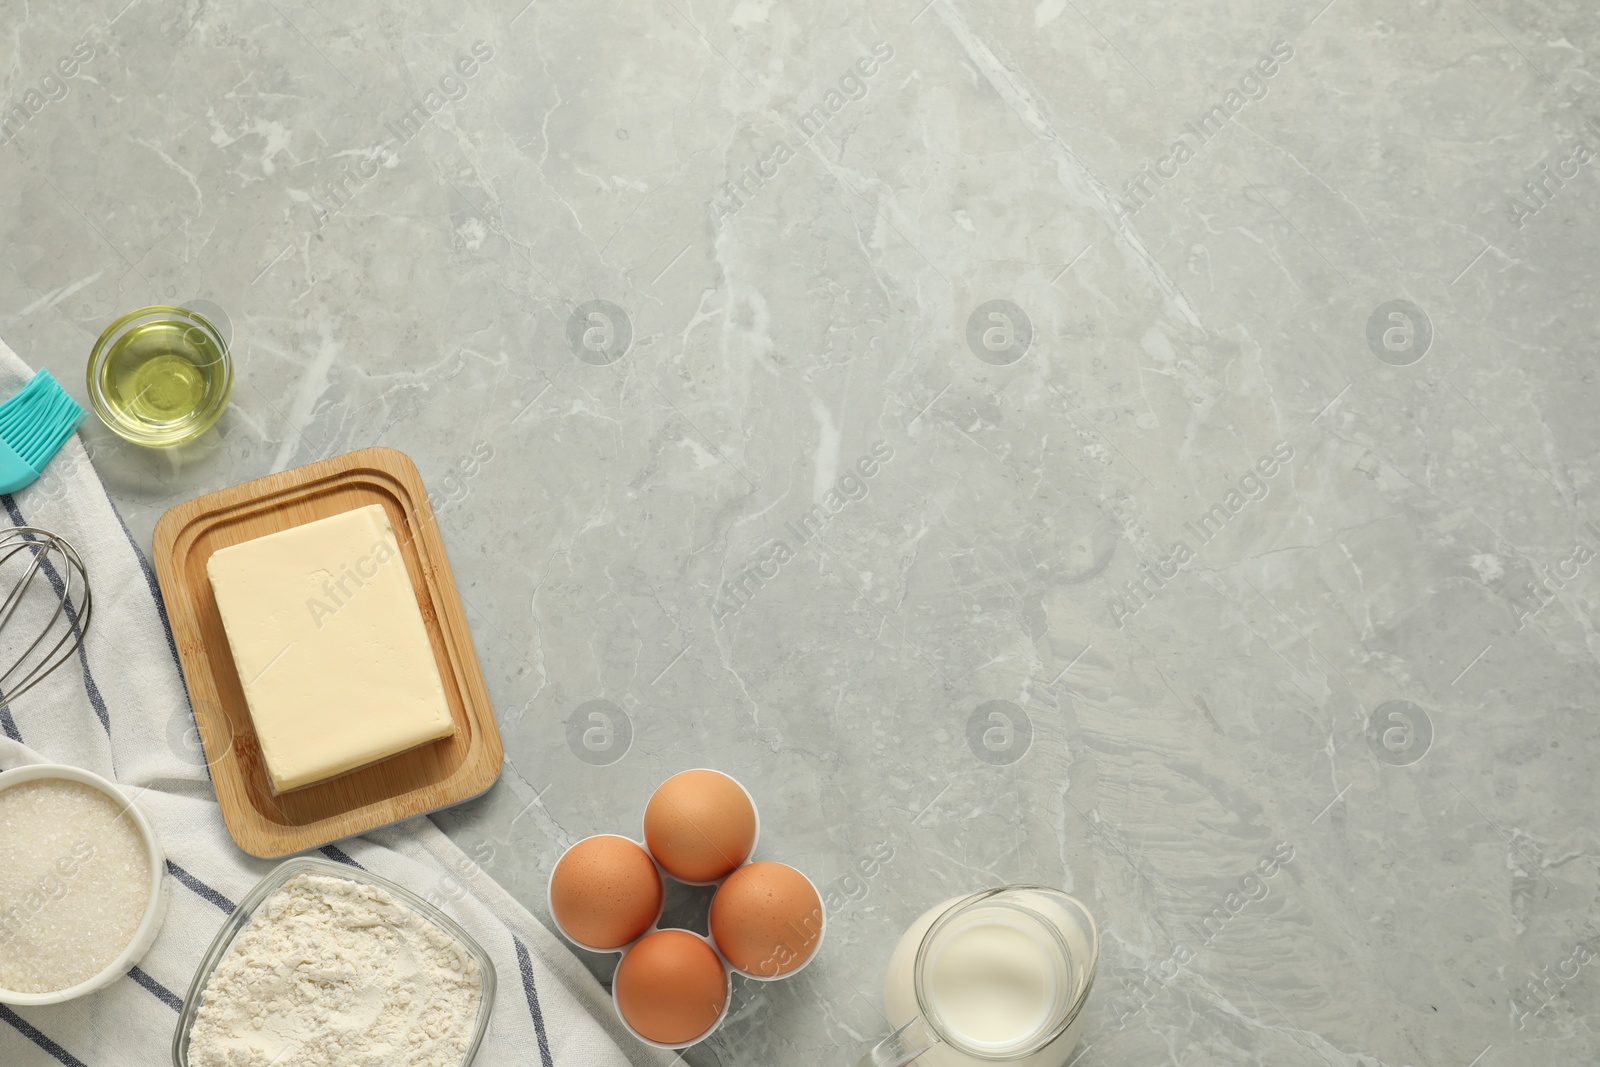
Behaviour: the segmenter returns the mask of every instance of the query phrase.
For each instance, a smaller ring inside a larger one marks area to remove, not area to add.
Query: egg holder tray
[[[560,862],[559,858],[547,885],[546,908],[558,932],[570,942],[587,951],[618,955],[618,966],[632,948],[651,935],[665,929],[685,933],[707,944],[722,964],[724,981],[724,1004],[716,1020],[701,1034],[688,1041],[676,1044],[667,1044],[648,1039],[628,1022],[619,1006],[614,981],[612,991],[613,1008],[621,1025],[639,1042],[655,1048],[672,1052],[687,1048],[709,1039],[720,1029],[732,1006],[732,974],[737,973],[750,980],[761,982],[775,982],[792,978],[808,967],[819,955],[826,936],[827,924],[826,909],[813,880],[793,867],[818,895],[819,932],[810,956],[793,970],[777,975],[764,975],[739,968],[731,963],[712,937],[679,927],[662,927],[659,922],[667,904],[665,891],[654,921],[640,936],[618,948],[600,948],[589,945],[571,935],[556,916],[552,891],[555,874]],[[749,791],[742,783],[728,776],[745,793],[755,814],[756,826],[749,853],[741,863],[723,877],[708,881],[692,881],[669,874],[645,843],[643,829],[638,840],[618,834],[596,834],[575,843],[563,852],[562,857],[582,843],[595,837],[613,837],[636,845],[651,859],[664,888],[668,880],[691,886],[720,886],[737,871],[751,864],[760,841],[761,822],[759,809]]]

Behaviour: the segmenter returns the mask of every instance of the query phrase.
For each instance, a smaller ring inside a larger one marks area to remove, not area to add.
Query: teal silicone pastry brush
[[[0,405],[0,493],[10,494],[30,484],[39,477],[45,465],[85,417],[85,412],[46,370],[39,370],[19,392]]]

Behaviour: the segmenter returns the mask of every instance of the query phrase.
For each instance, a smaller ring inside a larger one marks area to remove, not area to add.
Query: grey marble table
[[[1600,846],[1595,827],[1600,605],[1595,287],[1600,15],[1573,0],[1117,2],[1113,0],[623,3],[9,0],[1,13],[0,337],[82,396],[85,354],[115,315],[149,303],[207,301],[223,310],[240,371],[233,405],[215,432],[181,453],[144,453],[86,425],[97,468],[143,542],[163,509],[201,492],[373,443],[405,449],[430,481],[503,730],[509,763],[497,788],[439,821],[537,914],[559,849],[591,832],[635,830],[649,790],[674,770],[710,764],[746,780],[764,811],[763,853],[806,869],[834,903],[825,955],[793,982],[739,986],[733,1016],[692,1064],[851,1064],[883,1029],[881,971],[898,933],[928,904],[984,885],[1027,880],[1066,887],[1096,910],[1104,941],[1080,1064],[1591,1065],[1600,1055]],[[705,894],[680,891],[673,917],[703,923]]]

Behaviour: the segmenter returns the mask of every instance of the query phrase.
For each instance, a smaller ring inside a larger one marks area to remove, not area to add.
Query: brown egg
[[[690,770],[672,776],[657,789],[648,803],[644,819],[645,844],[665,871],[682,881],[709,882],[725,876],[746,860],[754,847],[757,834],[757,815],[748,795],[736,781],[723,773],[709,770]]]
[[[684,930],[660,930],[643,938],[624,955],[614,975],[614,990],[619,1013],[634,1030],[649,1040],[666,1045],[682,1045],[701,1037],[718,1021],[728,998],[728,979],[720,959],[705,941]]]
[[[811,959],[821,941],[824,918],[823,904],[814,886],[797,870],[781,863],[758,862],[739,868],[719,887],[710,907],[709,923],[712,936],[721,952],[735,968],[757,977],[770,978],[790,974]]]
[[[664,892],[661,877],[647,852],[635,842],[614,835],[600,835],[576,843],[561,857],[552,875],[550,886],[550,908],[561,929],[573,940],[586,947],[605,950],[619,948],[641,936],[654,923],[661,909]]]

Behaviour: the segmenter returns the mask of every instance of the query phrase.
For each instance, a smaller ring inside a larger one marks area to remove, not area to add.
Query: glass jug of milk
[[[886,1012],[895,1031],[861,1060],[857,1067],[902,1067],[916,1061],[919,1067],[976,1067],[997,1062],[1024,1067],[1064,1067],[1078,1041],[1082,1012],[1095,976],[1099,943],[1094,918],[1075,897],[1045,887],[1021,885],[992,889],[941,903],[921,916],[902,937],[891,956],[885,987]]]

